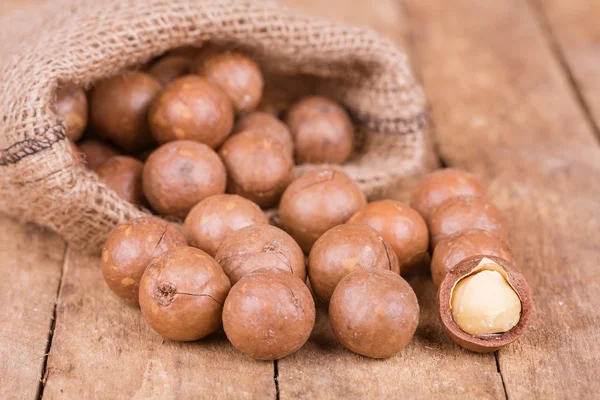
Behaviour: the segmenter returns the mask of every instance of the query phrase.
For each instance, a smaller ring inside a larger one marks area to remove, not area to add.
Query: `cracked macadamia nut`
[[[466,258],[477,255],[487,255],[496,256],[504,259],[513,264],[515,263],[514,257],[506,244],[501,240],[493,236],[489,232],[475,228],[474,230],[461,231],[440,241],[433,253],[431,265],[431,274],[433,282],[439,287],[446,274],[457,264]]]
[[[165,57],[159,60],[150,67],[148,73],[163,85],[166,85],[178,78],[189,73],[191,68],[192,62],[189,58],[181,56],[168,56],[170,57]]]
[[[66,134],[68,138],[75,142],[80,139],[87,125],[88,119],[88,103],[85,91],[81,88],[75,85],[69,84],[58,90],[56,106],[56,113],[64,120],[66,128]]]
[[[114,156],[95,169],[95,171],[99,177],[105,184],[119,195],[123,199],[133,204],[140,205],[147,205],[144,195],[142,183],[142,176],[144,165],[141,161],[129,156]]]
[[[211,51],[201,53],[195,61],[195,72],[204,77],[219,87],[229,98],[232,102],[236,112],[237,113],[247,112],[253,110],[259,104],[263,90],[263,77],[259,66],[255,61],[243,54],[236,52],[219,52]]]
[[[224,93],[216,86],[204,78],[196,76],[184,76],[170,83],[162,92],[153,103],[149,113],[149,122],[153,137],[161,144],[181,139],[191,140],[203,143],[214,149],[218,147],[230,134],[233,126],[234,115],[231,103]]]
[[[410,205],[420,213],[426,221],[429,221],[432,213],[437,207],[450,198],[461,196],[485,196],[486,192],[475,176],[468,172],[461,169],[451,168],[446,168],[435,171],[429,174],[422,179],[412,193],[410,201]]]
[[[79,143],[79,148],[84,155],[84,163],[89,169],[94,170],[112,157],[120,155],[118,151],[109,145],[98,140],[88,139]]]
[[[492,352],[514,341],[522,334],[531,314],[531,298],[529,288],[522,274],[509,262],[499,257],[479,255],[465,259],[452,268],[442,282],[438,291],[438,305],[443,326],[447,334],[458,344],[467,349],[477,352]]]
[[[329,316],[332,329],[335,336],[344,347],[356,353],[373,358],[385,358],[394,355],[406,346],[411,340],[416,330],[419,319],[419,306],[416,295],[410,285],[396,273],[388,270],[380,269],[376,269],[368,271],[358,271],[348,275],[342,279],[335,289],[329,305]]]
[[[264,224],[255,224],[238,230],[228,235],[220,245],[215,257],[233,284],[245,276],[258,269],[267,267],[281,269],[292,273],[304,283],[306,276],[306,270],[304,254],[296,242],[287,233],[276,227]]]
[[[401,273],[405,275],[426,262],[429,242],[429,233],[426,223],[416,210],[398,201],[390,200],[380,200],[368,204],[350,218],[348,222],[360,223],[368,225],[375,229],[393,249],[398,258]]]
[[[142,217],[116,227],[110,234],[103,248],[101,258],[101,267],[104,279],[112,291],[119,297],[131,303],[138,304],[138,294],[140,280],[149,263],[164,252],[172,248],[186,245],[186,241],[183,235],[174,227],[165,221],[155,217]]]
[[[223,145],[219,151],[228,173],[227,188],[228,193],[236,194],[249,199],[264,208],[275,206],[286,188],[294,178],[294,163],[291,155],[285,148],[283,143],[269,135],[258,131],[245,131],[229,138]]]
[[[268,224],[268,220],[265,214],[258,205],[240,196],[227,194],[210,196],[198,203],[190,212],[186,218],[182,229],[185,236],[191,246],[196,247],[214,256],[225,237],[231,233],[247,226],[258,224]]]
[[[149,156],[143,169],[143,187],[145,195],[153,209],[163,215],[184,218],[195,205],[202,200],[213,195],[224,193],[226,185],[226,171],[218,155],[209,147],[201,143],[185,140],[168,143],[160,147]]]
[[[294,353],[302,347],[309,337],[315,323],[316,314],[314,301],[307,286],[298,278],[287,271],[271,268],[263,268],[246,276],[233,286],[225,302],[223,313],[223,327],[228,338],[234,347],[251,358],[262,360],[275,360]]]
[[[473,229],[479,229],[487,231],[501,240],[506,241],[508,237],[508,233],[504,219],[501,213],[496,207],[483,197],[467,196],[462,196],[449,199],[436,208],[432,214],[429,225],[433,250],[441,240],[461,231]]]
[[[354,129],[352,122],[347,113],[340,105],[328,99],[314,96],[306,98],[295,104],[288,112],[286,120],[293,136],[296,154],[296,159],[299,164],[306,163],[313,163],[340,164],[347,160],[353,151]]]
[[[373,228],[363,224],[345,224],[333,228],[324,233],[315,243],[309,255],[308,268],[308,273],[311,286],[316,296],[321,302],[328,303],[335,288],[343,277],[355,271],[362,270],[370,270],[378,268],[387,269],[399,274],[398,260],[391,247]]]
[[[162,89],[161,84],[149,74],[141,72],[129,72],[98,83],[92,92],[90,103],[91,122],[101,136],[109,139],[119,147],[130,153],[145,149],[154,143],[148,127],[148,111],[152,102],[159,94]]]
[[[164,337],[176,341],[191,341],[201,339],[218,329],[221,325],[223,305],[231,286],[229,280],[217,262],[206,253],[198,249],[186,246],[170,249],[152,261],[148,266],[140,282],[139,301],[142,313],[152,329]]]
[[[240,118],[234,128],[233,134],[249,130],[252,130],[267,134],[278,140],[280,140],[288,151],[293,154],[294,150],[293,140],[290,132],[287,126],[274,115],[264,112],[252,112]]]
[[[308,172],[290,184],[282,196],[279,208],[281,221],[285,231],[289,233],[299,244],[302,249],[308,253],[317,239],[328,230],[347,221],[353,214],[366,205],[366,197],[357,184],[345,173],[331,169],[320,169]]]

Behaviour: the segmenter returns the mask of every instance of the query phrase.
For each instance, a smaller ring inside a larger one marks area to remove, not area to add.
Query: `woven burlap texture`
[[[118,224],[146,213],[119,198],[99,181],[94,173],[75,167],[65,140],[65,126],[53,111],[57,87],[68,81],[89,88],[97,81],[144,63],[172,48],[209,42],[236,46],[248,52],[276,73],[284,75],[309,75],[318,80],[318,92],[342,102],[351,112],[363,137],[361,148],[342,169],[351,175],[371,198],[380,196],[389,188],[422,173],[427,163],[429,142],[423,131],[426,121],[426,104],[422,90],[411,72],[406,56],[390,42],[367,29],[349,26],[305,15],[276,3],[260,1],[204,0],[52,0],[42,5],[24,9],[0,19],[0,175],[0,210],[28,222],[34,222],[58,232],[74,247],[97,252],[110,231]]]

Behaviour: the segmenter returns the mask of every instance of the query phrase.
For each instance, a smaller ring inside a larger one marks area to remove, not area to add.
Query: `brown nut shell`
[[[80,87],[70,84],[60,89],[57,94],[56,112],[64,121],[66,128],[66,134],[68,138],[75,142],[81,138],[88,122],[88,103],[85,91]]]
[[[289,233],[298,243],[303,250],[308,253],[317,239],[328,230],[347,221],[353,214],[366,205],[366,197],[357,184],[345,173],[328,168],[308,172],[290,184],[282,196],[279,208],[281,221],[285,231]]]
[[[499,257],[514,265],[515,260],[508,246],[500,239],[481,229],[472,229],[474,230],[460,231],[440,241],[433,252],[431,264],[431,274],[433,282],[439,287],[448,272],[457,264],[466,258],[477,255],[486,255]]]
[[[245,115],[239,119],[234,128],[233,134],[249,130],[257,131],[271,136],[276,139],[281,141],[289,152],[293,154],[294,150],[294,145],[290,130],[283,122],[273,115],[269,113],[256,111]]]
[[[176,79],[189,73],[191,68],[192,62],[189,58],[181,56],[168,56],[170,57],[165,57],[159,60],[149,68],[148,73],[154,77],[159,82],[163,85],[167,85]]]
[[[333,333],[343,346],[356,353],[373,358],[384,358],[392,356],[405,347],[411,340],[417,328],[419,319],[419,306],[416,295],[410,285],[396,273],[388,270],[380,269],[366,271],[358,271],[348,275],[340,281],[334,292],[329,305],[329,317]]]
[[[263,268],[246,276],[233,286],[225,302],[223,313],[223,326],[226,334],[232,345],[247,356],[261,360],[275,360],[294,353],[302,347],[309,337],[315,323],[316,314],[314,302],[309,290],[302,280],[284,270],[269,268]]]
[[[187,245],[183,235],[174,227],[165,221],[155,217],[141,217],[121,225],[113,230],[108,237],[102,251],[101,260],[101,267],[104,278],[107,284],[116,295],[130,303],[138,304],[139,283],[146,268],[152,260],[171,248]]]
[[[95,169],[95,171],[103,182],[123,199],[133,204],[145,206],[147,203],[143,193],[142,176],[144,165],[141,161],[129,156],[114,156]]]
[[[119,155],[119,152],[111,146],[101,141],[93,139],[89,139],[81,142],[78,144],[80,150],[84,155],[84,163],[89,169],[94,170],[112,157]]]
[[[418,184],[411,194],[410,205],[421,214],[426,221],[429,221],[432,213],[437,207],[450,198],[461,196],[486,196],[486,190],[474,175],[464,170],[456,168],[445,168],[433,172],[425,176]]]
[[[463,348],[476,352],[493,352],[514,341],[522,335],[530,318],[532,310],[532,302],[530,289],[524,277],[514,265],[499,257],[478,255],[464,259],[449,271],[439,287],[437,298],[439,312],[443,328],[449,337]],[[513,328],[504,333],[481,335],[473,335],[465,332],[457,325],[452,316],[451,301],[454,288],[459,281],[486,268],[477,266],[484,257],[493,261],[501,267],[501,273],[520,299],[521,303],[521,313],[519,321]]]
[[[252,272],[262,268],[278,268],[292,273],[304,283],[306,276],[306,270],[304,254],[292,237],[282,230],[274,226],[262,224],[255,224],[238,230],[228,235],[220,245],[215,257],[233,284]]]
[[[311,250],[308,261],[308,273],[312,289],[316,296],[321,302],[328,303],[337,285],[346,275],[359,270],[371,270],[379,268],[389,270],[399,274],[400,270],[398,260],[391,247],[379,234],[375,229],[363,224],[344,224],[333,228],[324,233],[315,243]]]
[[[202,250],[214,257],[223,240],[231,233],[247,226],[258,224],[268,224],[268,218],[258,205],[240,196],[227,194],[209,196],[194,206],[186,218],[182,230],[189,244]]]
[[[217,262],[206,253],[198,249],[186,246],[170,249],[152,261],[147,268],[140,282],[139,300],[142,313],[149,324],[157,333],[166,338],[177,341],[191,341],[200,339],[213,332],[221,326],[223,305],[231,286],[229,280]]]
[[[218,86],[229,98],[232,102],[236,113],[248,112],[254,109],[259,103],[262,96],[264,83],[262,73],[257,63],[246,55],[236,52],[216,52],[204,52],[198,56],[195,62],[195,72]]]
[[[169,84],[156,99],[151,106],[149,113],[149,123],[152,135],[160,144],[172,141],[186,139],[203,143],[214,149],[218,147],[229,135],[232,129],[234,116],[231,103],[224,93],[216,86],[204,78],[190,75],[179,78]]]
[[[162,89],[161,84],[150,75],[142,72],[129,72],[98,83],[92,92],[90,100],[91,121],[94,127],[102,137],[108,138],[120,148],[130,153],[148,148],[154,141],[150,133],[148,125],[148,111],[152,102],[159,94]]]
[[[227,191],[247,198],[264,208],[275,206],[286,188],[292,181],[294,177],[294,163],[291,155],[285,148],[282,142],[267,134],[257,131],[245,131],[229,138],[223,145],[219,151],[228,173]]]
[[[170,50],[165,53],[164,58],[171,57],[171,56],[182,57],[188,58],[191,62],[198,54],[202,50],[198,47],[190,46],[184,46],[176,48]]]
[[[458,232],[471,229],[480,229],[488,231],[494,236],[506,242],[508,238],[508,232],[503,215],[497,208],[486,199],[482,197],[472,196],[461,196],[452,198],[446,201],[436,208],[432,214],[430,219],[429,226],[431,237],[431,245],[433,250],[441,240]]]
[[[187,140],[181,140],[168,143],[160,147],[149,156],[145,164],[143,172],[143,190],[152,208],[163,215],[184,218],[197,203],[210,196],[223,193],[226,185],[226,171],[218,155],[209,147],[201,143]]]
[[[417,267],[424,264],[427,258],[429,242],[429,231],[424,220],[418,212],[405,204],[394,200],[382,200],[369,203],[350,218],[348,222],[360,223],[368,225],[375,229],[393,249],[398,258],[401,274],[409,273]]]
[[[325,164],[340,164],[347,160],[353,151],[354,133],[354,127],[350,118],[345,110],[338,104],[326,98],[315,96],[303,99],[294,105],[288,112],[286,120],[294,139],[296,154],[296,159],[299,164],[306,163]]]

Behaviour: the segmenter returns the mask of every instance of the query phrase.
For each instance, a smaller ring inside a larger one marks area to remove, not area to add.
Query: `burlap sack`
[[[88,88],[97,81],[146,62],[171,48],[186,45],[199,45],[208,41],[242,48],[278,74],[312,76],[316,81],[316,90],[345,104],[357,122],[359,134],[364,135],[360,150],[343,169],[354,178],[371,198],[382,196],[391,187],[403,184],[424,172],[430,162],[429,141],[423,131],[426,120],[426,105],[422,90],[411,73],[406,56],[389,41],[368,30],[306,16],[278,4],[262,1],[200,0],[55,0],[10,14],[0,20],[0,210],[24,221],[32,221],[57,231],[74,247],[97,251],[113,226],[146,213],[121,200],[98,180],[94,173],[75,167],[65,139],[65,125],[53,112],[56,88],[62,83],[73,82]]]

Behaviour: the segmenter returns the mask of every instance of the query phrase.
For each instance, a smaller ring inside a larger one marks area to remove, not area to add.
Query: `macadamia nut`
[[[499,271],[484,269],[459,281],[453,291],[451,301],[452,314],[455,321],[462,330],[472,335],[482,335],[506,332],[515,326],[519,321],[521,313],[521,302],[518,296]],[[480,262],[480,266],[496,268],[501,268],[490,259],[485,258]]]
[[[223,164],[217,154],[208,146],[197,142],[186,140],[179,140],[165,144],[152,153],[147,159],[143,172],[143,190],[151,206],[162,215],[184,218],[197,203],[210,196],[223,193],[226,185],[226,172]]]
[[[153,102],[149,112],[149,123],[153,138],[161,144],[177,140],[192,140],[205,144],[214,149],[218,147],[230,134],[233,126],[234,113],[231,103],[224,93],[216,86],[204,78],[196,76],[184,76],[170,83]]]
[[[412,193],[410,201],[410,205],[420,213],[426,221],[429,221],[432,213],[437,207],[450,198],[461,196],[486,196],[486,191],[482,186],[474,175],[464,170],[455,168],[447,168],[435,171],[425,176],[419,183]]]
[[[235,195],[223,194],[209,197],[198,203],[190,212],[186,218],[182,229],[190,245],[198,248],[214,256],[226,236],[235,231],[254,224],[268,224],[268,220],[264,212],[254,203],[242,197]]]
[[[64,87],[59,90],[57,95],[56,110],[57,114],[64,120],[66,127],[66,134],[68,138],[75,142],[79,140],[83,134],[88,122],[88,103],[85,91],[80,87],[71,84]]]
[[[114,191],[123,199],[133,204],[142,205],[147,205],[142,186],[142,175],[144,164],[140,161],[132,157],[126,156],[114,156],[106,161],[95,170],[101,180]]]
[[[290,184],[282,196],[279,208],[281,221],[285,231],[289,233],[298,243],[305,252],[309,252],[317,239],[328,230],[347,221],[353,214],[366,205],[366,197],[357,184],[345,173],[328,168],[308,172]]]
[[[148,266],[140,282],[139,299],[141,310],[146,320],[155,331],[165,338],[178,341],[190,341],[200,339],[215,331],[221,324],[222,311],[224,302],[230,289],[230,282],[218,263],[206,253],[198,249],[184,246],[170,249],[152,261]]]
[[[92,92],[90,108],[92,124],[101,136],[109,139],[119,147],[129,153],[145,149],[154,143],[148,127],[148,111],[152,102],[159,94],[162,89],[161,84],[150,75],[142,72],[129,72],[98,83]]]
[[[338,104],[326,98],[316,96],[306,98],[297,103],[289,110],[286,121],[292,133],[296,151],[296,159],[299,164],[305,163],[326,164],[340,164],[347,160],[352,153],[354,140],[354,126],[346,111]]]
[[[261,360],[275,360],[293,353],[302,347],[309,337],[315,323],[316,314],[315,305],[309,290],[302,280],[284,270],[269,268],[264,268],[253,272],[243,278],[233,286],[225,302],[223,313],[223,326],[226,334],[232,345],[247,356]]]
[[[195,73],[203,76],[223,90],[232,102],[237,113],[252,111],[259,103],[262,95],[263,87],[263,78],[262,73],[257,63],[253,60],[245,55],[238,52],[218,52],[211,51],[201,53],[195,61],[196,67]]]

